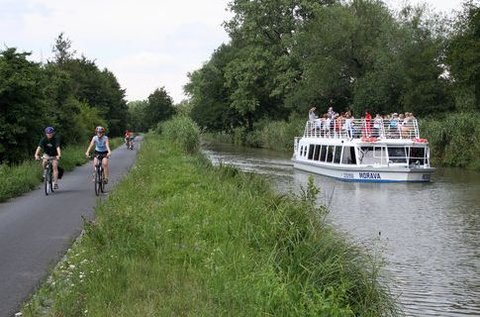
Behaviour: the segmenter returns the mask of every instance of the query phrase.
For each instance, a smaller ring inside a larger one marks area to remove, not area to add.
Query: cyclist
[[[103,156],[102,162],[105,174],[104,183],[107,184],[109,175],[108,163],[108,159],[111,155],[111,152],[109,144],[109,139],[105,134],[105,130],[102,126],[97,126],[95,130],[96,134],[92,139],[88,148],[85,154],[88,157],[93,146],[95,145],[95,154]],[[97,163],[97,158],[95,155],[93,164],[94,170]]]
[[[132,133],[128,130],[126,130],[124,134],[124,138],[127,148],[130,148],[132,140]]]
[[[43,151],[44,157],[42,165],[44,169],[49,158],[56,157],[52,160],[53,174],[53,183],[54,189],[58,189],[58,160],[60,159],[61,155],[60,141],[58,136],[56,135],[53,127],[46,127],[44,130],[46,136],[42,137],[34,154],[35,160],[40,160],[40,152]]]

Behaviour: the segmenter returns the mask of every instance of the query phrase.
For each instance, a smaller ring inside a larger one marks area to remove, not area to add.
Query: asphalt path
[[[59,189],[46,197],[42,186],[22,196],[0,204],[0,317],[9,317],[18,312],[22,304],[35,290],[47,276],[50,271],[63,256],[82,230],[83,224],[83,218],[90,220],[94,218],[94,208],[100,198],[95,195],[92,179],[92,162],[65,174],[59,184]],[[106,197],[115,184],[126,174],[135,162],[140,137],[136,137],[135,150],[129,150],[123,145],[113,151],[109,164],[110,168],[110,174],[109,183],[106,187],[106,193],[102,194],[100,199]]]

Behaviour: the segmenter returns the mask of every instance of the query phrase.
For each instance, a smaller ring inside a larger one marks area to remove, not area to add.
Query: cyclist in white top
[[[105,175],[104,183],[107,184],[108,182],[109,174],[108,163],[108,159],[111,155],[111,149],[110,151],[109,141],[108,137],[104,135],[105,131],[104,127],[99,126],[95,128],[96,134],[92,139],[88,148],[85,154],[88,157],[93,146],[95,146],[95,155],[93,164],[94,170],[97,163],[97,155],[101,157]]]

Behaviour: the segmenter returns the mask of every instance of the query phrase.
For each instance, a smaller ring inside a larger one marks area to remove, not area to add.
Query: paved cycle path
[[[60,189],[47,197],[44,192],[43,184],[33,191],[0,204],[0,317],[9,317],[18,312],[23,301],[27,299],[47,276],[49,270],[58,262],[81,232],[83,225],[83,218],[93,219],[94,214],[93,210],[99,198],[95,194],[92,179],[92,162],[77,168],[73,171],[64,174],[63,178],[59,183]],[[137,150],[141,137],[136,137],[135,150],[129,150],[123,145],[113,151],[110,161],[110,176],[109,183],[106,187],[106,193],[100,196],[105,197],[113,187],[129,170],[135,162]]]

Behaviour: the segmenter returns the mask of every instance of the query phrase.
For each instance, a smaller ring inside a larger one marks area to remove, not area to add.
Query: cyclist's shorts
[[[96,151],[94,152],[96,156],[98,156],[96,155],[103,157],[101,158],[106,158],[108,153],[108,151],[100,152]]]

